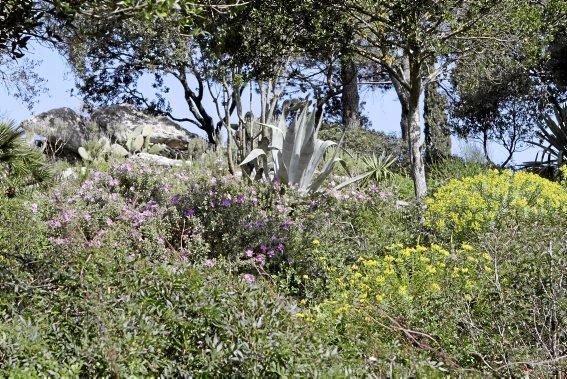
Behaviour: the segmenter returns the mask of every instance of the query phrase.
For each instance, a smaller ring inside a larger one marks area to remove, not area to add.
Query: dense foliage
[[[153,127],[135,124],[124,142],[104,137],[72,147],[77,159],[49,161],[11,123],[0,123],[0,376],[12,378],[45,377],[323,377],[561,377],[567,370],[567,168],[565,161],[564,62],[567,4],[565,0],[534,1],[488,0],[444,1],[298,1],[74,0],[4,1],[0,5],[0,81],[24,94],[36,94],[33,71],[20,61],[31,40],[53,42],[71,63],[87,106],[127,102],[147,111],[201,128],[209,141],[193,139],[179,161],[159,156],[160,144],[151,145]],[[401,106],[401,138],[361,127],[359,85],[395,90]],[[528,165],[531,170],[497,170],[488,153],[489,141],[499,140],[509,153],[501,166],[512,163],[512,154],[529,141],[537,124],[545,159]],[[484,150],[471,159],[451,156],[450,132],[482,141]],[[177,113],[168,97],[170,84],[181,90],[187,113]],[[325,105],[332,104],[331,120],[342,120],[344,125],[322,125]],[[425,119],[425,144],[421,143],[421,114]]]
[[[435,375],[466,370],[497,375],[522,372],[528,360],[542,376],[561,369],[565,343],[565,287],[561,281],[567,264],[564,220],[565,188],[531,174],[489,171],[476,177],[450,181],[431,198],[424,227],[416,230],[412,223],[419,209],[397,203],[400,182],[392,179],[365,187],[364,191],[326,188],[323,192],[306,196],[277,183],[247,184],[219,171],[218,155],[211,153],[190,165],[168,169],[143,163],[111,162],[42,191],[0,201],[0,270],[1,276],[0,371],[11,377],[48,376],[234,376],[245,377],[286,376],[363,377],[368,373],[379,375]],[[460,199],[478,198],[488,201],[477,215],[500,212],[501,216],[478,228],[471,227],[475,220],[466,218],[452,228],[426,228],[432,219],[457,210],[442,206],[448,196],[458,206]],[[534,330],[514,332],[528,321]],[[527,222],[538,221],[538,230]],[[464,242],[452,244],[457,235]]]

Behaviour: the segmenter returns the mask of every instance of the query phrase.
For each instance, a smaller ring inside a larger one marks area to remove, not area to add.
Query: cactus
[[[127,134],[126,139],[126,146],[127,150],[131,153],[144,152],[158,152],[162,150],[162,148],[159,149],[152,147],[156,145],[150,143],[150,139],[153,132],[153,127],[150,125],[146,125],[144,126],[140,126],[135,129],[131,132]]]
[[[92,162],[93,160],[92,156],[90,154],[85,148],[86,147],[81,146],[80,148],[79,146],[78,152],[82,160],[86,162]]]
[[[167,146],[160,144],[150,144],[150,138],[154,128],[149,125],[137,127],[134,131],[127,133],[125,146],[115,143],[111,145],[109,139],[104,136],[97,141],[89,141],[79,148],[78,152],[84,162],[96,162],[110,158],[124,158],[139,152],[147,152],[151,154],[157,154]]]
[[[124,147],[118,144],[114,144],[110,146],[111,155],[114,157],[120,158],[124,158],[129,156],[129,151],[124,148]]]

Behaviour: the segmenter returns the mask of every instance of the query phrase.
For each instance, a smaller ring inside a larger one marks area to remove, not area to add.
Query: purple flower
[[[243,204],[245,202],[246,198],[244,195],[239,195],[238,197],[237,195],[235,202],[238,204]]]
[[[251,284],[255,282],[256,279],[254,275],[250,274],[244,274],[243,277],[243,279],[247,282]]]
[[[90,214],[89,213],[85,213],[83,216],[83,219],[86,221],[90,221],[92,218]]]
[[[48,226],[51,228],[60,228],[62,225],[60,221],[55,219],[53,219],[48,221]]]
[[[267,251],[267,247],[266,245],[262,243],[260,246],[260,250],[264,253]]]
[[[231,200],[227,198],[225,198],[221,203],[222,207],[227,208],[231,206],[232,204]]]
[[[50,237],[49,240],[52,243],[56,245],[64,245],[68,244],[69,240],[68,242],[66,239],[59,237],[53,238],[55,237]]]
[[[38,205],[35,203],[34,203],[30,205],[30,209],[33,214],[36,214],[38,211]]]
[[[255,255],[254,254],[253,250],[249,249],[247,251],[246,249],[245,255],[246,257],[251,258]]]
[[[178,205],[179,204],[181,200],[181,196],[179,195],[176,195],[172,196],[170,200],[171,204],[176,205]]]
[[[281,226],[282,229],[284,230],[288,230],[294,225],[294,221],[292,220],[286,220]]]
[[[74,219],[76,215],[76,212],[73,210],[68,210],[63,212],[62,217],[63,222],[67,223]]]
[[[278,251],[283,252],[285,248],[285,246],[281,243],[279,243],[277,247]]]
[[[276,254],[274,250],[270,250],[267,252],[267,256],[270,258],[273,258],[275,255]]]
[[[256,256],[255,261],[258,265],[263,266],[265,265],[265,255],[261,254],[260,254]]]
[[[215,266],[216,262],[214,259],[206,259],[204,264],[206,265],[204,266],[211,268]]]
[[[184,214],[185,217],[193,217],[195,214],[195,210],[193,209],[188,209],[186,210],[185,210],[183,214]]]

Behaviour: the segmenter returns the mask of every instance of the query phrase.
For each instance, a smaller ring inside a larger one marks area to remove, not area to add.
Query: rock
[[[145,126],[149,125],[153,128],[153,132],[150,138],[150,142],[154,144],[162,144],[167,147],[160,155],[174,156],[187,150],[187,146],[190,141],[195,138],[200,138],[195,134],[189,132],[174,122],[162,116],[152,116],[139,111],[132,106],[128,105],[113,105],[94,111],[91,116],[91,122],[95,123],[100,128],[101,132],[110,137],[114,142],[124,145],[127,140],[127,135],[140,126]]]
[[[80,147],[87,138],[87,129],[82,117],[70,108],[58,108],[40,114],[22,122],[21,127],[36,140],[38,136],[44,137],[51,152],[55,153],[63,150],[71,151],[76,153]]]
[[[140,160],[153,163],[162,166],[172,167],[175,166],[181,166],[187,163],[181,160],[172,159],[158,155],[146,153],[139,153],[130,157],[131,160],[138,161]]]

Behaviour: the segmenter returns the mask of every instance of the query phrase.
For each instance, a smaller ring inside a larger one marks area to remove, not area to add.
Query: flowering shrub
[[[460,249],[451,252],[435,244],[428,247],[419,245],[415,247],[404,247],[401,243],[387,247],[385,256],[368,258],[361,257],[343,272],[339,272],[334,266],[327,266],[327,270],[335,273],[332,296],[322,304],[323,308],[330,306],[335,314],[357,309],[361,310],[376,306],[393,311],[397,314],[405,313],[410,308],[413,312],[431,307],[435,301],[446,300],[447,293],[460,297],[463,302],[473,301],[477,293],[481,289],[485,274],[491,272],[491,256],[486,253],[480,253],[469,244],[463,244]]]
[[[534,174],[523,172],[514,173],[510,171],[499,172],[494,169],[486,173],[458,180],[453,180],[438,189],[432,197],[426,200],[425,225],[445,236],[452,236],[462,240],[475,234],[483,232],[509,224],[524,222],[543,221],[567,215],[567,192],[559,184],[551,182]]]
[[[394,348],[404,342],[421,343],[422,336],[435,335],[435,349],[430,350],[435,356],[437,351],[450,350],[457,343],[462,350],[467,344],[467,335],[459,335],[459,324],[464,318],[464,310],[474,308],[482,295],[492,268],[492,257],[465,243],[459,249],[449,250],[438,245],[409,247],[398,243],[387,248],[384,256],[361,257],[344,270],[329,264],[326,269],[334,275],[330,287],[329,297],[324,301],[296,313],[296,317],[312,322],[319,327],[333,325],[331,330],[339,335],[357,339],[357,347],[342,347],[372,351]],[[455,364],[441,353],[436,358],[444,360],[444,364]]]

